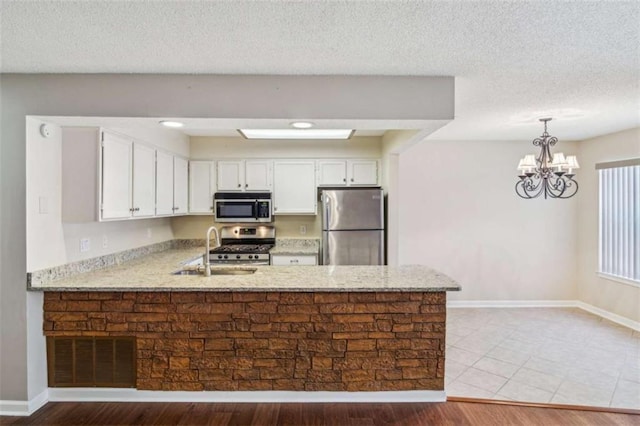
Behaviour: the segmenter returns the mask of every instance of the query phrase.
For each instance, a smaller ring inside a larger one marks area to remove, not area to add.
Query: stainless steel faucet
[[[210,240],[211,232],[214,231],[216,239],[216,247],[220,245],[220,240],[218,231],[215,226],[211,226],[207,231],[206,238],[206,251],[204,255],[204,264],[205,268],[204,273],[205,276],[211,276],[210,253]]]

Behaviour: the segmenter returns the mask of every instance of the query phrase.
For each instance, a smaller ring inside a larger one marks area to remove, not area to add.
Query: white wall
[[[447,296],[454,300],[576,300],[577,200],[581,193],[568,200],[537,199],[525,200],[518,197],[514,191],[517,175],[516,165],[524,154],[535,151],[530,141],[425,141],[400,154],[399,169],[400,204],[399,209],[399,263],[428,265],[447,274],[460,283],[463,290],[459,293],[451,293]],[[577,152],[576,142],[560,142],[554,150],[567,154]]]
[[[596,273],[598,266],[598,174],[594,167],[596,163],[640,157],[640,128],[636,128],[625,131],[586,140],[580,142],[579,161],[581,166],[580,173],[580,187],[578,233],[578,263],[579,267],[578,282],[578,295],[580,300],[597,307],[635,321],[640,321],[640,288],[598,277]]]
[[[51,136],[46,138],[40,134],[39,128],[45,121],[27,116],[26,125],[26,146],[27,258],[27,271],[33,271],[85,259],[173,239],[170,218],[107,222],[63,223],[61,212],[62,182],[61,156],[62,139],[60,126],[47,122],[52,131]],[[156,145],[162,149],[181,155],[188,156],[189,150],[188,137],[169,130],[147,130],[135,129],[112,129],[141,141]],[[90,251],[81,253],[79,245],[81,238],[88,238],[90,242]],[[106,237],[107,247],[103,248],[103,241]],[[41,203],[46,204],[46,210],[41,209]]]
[[[61,216],[61,183],[62,179],[61,166],[61,127],[50,123],[51,136],[46,138],[41,135],[39,129],[44,122],[35,118],[27,117],[26,122],[26,183],[27,191],[26,195],[27,241],[27,271],[33,271],[66,263],[67,258]],[[41,212],[41,203],[46,205]]]

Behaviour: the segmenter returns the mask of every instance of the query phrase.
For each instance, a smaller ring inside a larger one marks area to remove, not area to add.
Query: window
[[[596,164],[599,175],[599,273],[609,277],[636,285],[640,285],[640,159],[633,159],[624,161]]]

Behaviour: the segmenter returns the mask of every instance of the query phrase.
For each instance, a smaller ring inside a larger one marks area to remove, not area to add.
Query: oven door
[[[271,209],[270,200],[242,199],[228,200],[230,199],[218,199],[214,201],[215,220],[218,222],[271,222]]]

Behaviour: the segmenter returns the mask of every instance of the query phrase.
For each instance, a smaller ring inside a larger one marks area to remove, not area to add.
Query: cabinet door
[[[173,214],[173,199],[174,183],[173,156],[157,150],[156,167],[156,215],[159,216],[169,215]]]
[[[270,191],[272,187],[272,161],[254,160],[247,160],[245,163],[245,182],[244,189],[250,191]]]
[[[347,162],[343,160],[322,160],[318,162],[318,186],[343,186],[347,185]]]
[[[101,219],[119,219],[131,217],[132,185],[132,141],[108,133],[104,133],[102,146],[101,167],[102,171],[101,192]]]
[[[317,257],[314,255],[271,255],[271,264],[275,266],[310,266],[317,265]]]
[[[217,187],[218,191],[242,191],[244,187],[244,169],[242,161],[218,161],[217,180]]]
[[[173,205],[173,210],[175,215],[182,215],[187,214],[188,210],[188,160],[178,157],[174,157],[174,172]]]
[[[274,161],[274,188],[273,192],[274,208],[274,215],[285,214],[316,214],[317,198],[315,175],[315,162],[311,160],[301,160],[297,161]]]
[[[378,164],[377,160],[348,160],[348,181],[349,185],[375,186],[379,185],[378,172]]]
[[[215,191],[215,163],[212,161],[189,161],[189,213],[195,213],[212,214],[213,208],[213,195]]]
[[[135,143],[133,145],[133,200],[132,205],[134,217],[147,217],[155,215],[155,149]]]

